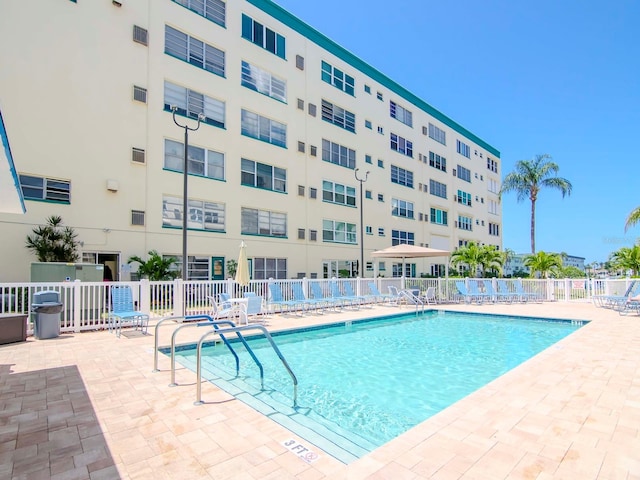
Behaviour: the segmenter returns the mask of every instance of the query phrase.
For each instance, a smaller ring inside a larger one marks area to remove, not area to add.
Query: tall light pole
[[[199,114],[197,120],[197,124],[193,129],[186,124],[184,125],[179,124],[176,118],[177,106],[173,105],[169,108],[171,109],[174,123],[179,127],[184,129],[184,153],[183,157],[184,161],[183,168],[183,206],[182,245],[182,278],[184,281],[188,280],[188,266],[187,243],[187,230],[188,208],[188,131],[197,131],[205,117],[202,113]]]
[[[356,179],[360,184],[360,273],[359,271],[361,277],[364,278],[365,274],[364,253],[364,234],[363,211],[363,185],[367,180],[370,172],[368,171],[365,173],[364,178],[359,178],[358,175],[359,168],[354,169],[354,175]]]

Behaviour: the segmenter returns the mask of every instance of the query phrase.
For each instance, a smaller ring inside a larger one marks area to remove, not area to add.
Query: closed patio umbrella
[[[244,241],[240,244],[240,250],[235,278],[235,281],[241,286],[248,286],[250,279],[249,267],[246,250],[246,245]]]

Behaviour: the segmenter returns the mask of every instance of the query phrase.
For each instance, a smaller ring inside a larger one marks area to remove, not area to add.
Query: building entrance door
[[[224,257],[211,257],[211,280],[225,280],[225,274]]]

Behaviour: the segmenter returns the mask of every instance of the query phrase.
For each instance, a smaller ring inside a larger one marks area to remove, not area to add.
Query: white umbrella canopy
[[[402,276],[404,276],[404,264],[406,258],[444,257],[448,257],[451,253],[449,251],[417,246],[415,245],[403,244],[399,244],[394,246],[372,252],[370,257],[379,258],[402,258]],[[448,278],[448,265],[445,269],[446,275]]]
[[[242,286],[246,286],[249,284],[250,280],[249,265],[246,250],[246,245],[244,241],[240,244],[240,250],[235,278],[235,280],[238,284]]]

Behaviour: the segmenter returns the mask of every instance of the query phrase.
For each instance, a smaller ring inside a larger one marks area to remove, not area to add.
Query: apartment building
[[[108,264],[116,279],[131,278],[127,258],[154,250],[182,261],[182,218],[187,214],[189,278],[197,279],[225,279],[227,260],[236,259],[241,241],[247,244],[253,278],[331,277],[338,275],[401,275],[400,259],[371,259],[371,252],[402,242],[449,250],[470,241],[501,247],[500,152],[405,88],[269,0],[60,0],[43,2],[4,2],[0,19],[0,106],[27,209],[26,215],[0,214],[2,238],[0,281],[28,281],[30,262],[36,260],[24,246],[26,236],[50,215],[58,215],[78,233],[83,261]],[[188,212],[183,209],[184,129],[174,124],[174,115],[179,124],[195,128],[200,114],[203,120],[188,138]],[[439,272],[438,259],[421,259],[406,263],[405,275]],[[363,195],[363,239],[360,234],[360,187]],[[363,273],[358,265],[362,244],[366,266]]]

